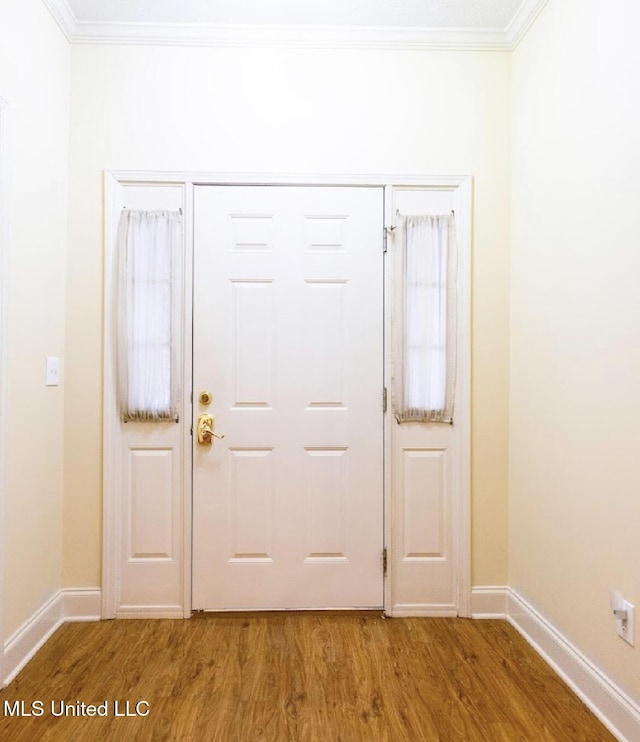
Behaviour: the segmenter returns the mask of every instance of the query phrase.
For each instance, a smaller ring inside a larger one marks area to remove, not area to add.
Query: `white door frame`
[[[0,687],[3,687],[5,678],[5,659],[4,654],[5,632],[5,607],[6,539],[7,535],[6,524],[7,501],[6,484],[6,452],[8,431],[7,418],[7,358],[8,301],[7,295],[8,285],[8,211],[7,205],[8,193],[8,156],[6,114],[7,102],[0,96]]]
[[[122,481],[123,456],[115,400],[115,354],[113,344],[112,300],[114,283],[113,259],[119,214],[123,206],[125,188],[181,188],[184,219],[185,269],[184,304],[188,309],[192,304],[193,242],[193,185],[263,185],[385,187],[384,227],[393,227],[393,189],[446,190],[453,192],[456,215],[459,257],[459,287],[461,302],[458,320],[460,361],[458,367],[460,390],[456,403],[456,455],[455,484],[456,494],[453,515],[457,578],[457,614],[470,617],[471,586],[470,579],[470,282],[472,180],[470,176],[362,175],[241,174],[229,173],[106,171],[105,175],[104,406],[103,517],[103,619],[122,615],[188,617],[191,613],[191,413],[192,343],[183,341],[183,393],[181,421],[182,447],[181,455],[183,488],[179,502],[180,523],[173,523],[181,532],[181,584],[182,606],[136,606],[134,611],[119,612],[122,546],[124,538],[119,486]],[[385,414],[384,492],[385,542],[392,555],[391,528],[395,514],[391,481],[391,414]],[[385,338],[390,338],[390,270],[385,270]],[[390,579],[386,577],[384,589],[385,612],[393,616]],[[390,389],[390,344],[385,342],[385,386]],[[192,313],[184,311],[184,338],[192,338]]]

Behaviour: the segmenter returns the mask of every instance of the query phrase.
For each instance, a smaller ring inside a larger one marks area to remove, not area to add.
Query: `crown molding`
[[[365,27],[351,26],[236,25],[202,24],[100,23],[77,21],[66,0],[42,0],[70,42],[74,44],[114,44],[236,47],[326,48],[363,49],[421,50],[513,51],[549,0],[524,0],[518,11],[506,29],[474,28]]]
[[[510,49],[514,50],[525,36],[535,21],[547,4],[549,0],[525,0],[505,30]]]
[[[73,12],[69,6],[66,0],[41,0],[50,13],[60,28],[67,39],[72,43],[77,23],[77,21]]]
[[[370,49],[388,49],[411,50],[417,49],[450,50],[485,50],[502,51],[506,50],[504,34],[490,29],[434,29],[430,28],[327,26],[276,26],[184,24],[101,24],[77,23],[73,43],[139,44],[193,46],[315,48]]]

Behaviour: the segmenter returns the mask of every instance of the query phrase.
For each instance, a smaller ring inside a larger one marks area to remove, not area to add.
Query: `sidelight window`
[[[118,321],[117,325],[118,401],[121,418],[125,421],[132,420],[152,421],[177,420],[179,400],[179,370],[178,366],[180,327],[179,294],[181,266],[181,215],[179,211],[147,211],[123,209],[120,220],[118,240]]]
[[[396,296],[394,310],[393,407],[397,422],[452,422],[456,376],[456,260],[455,219],[452,213],[445,215],[398,215],[395,237],[396,253],[394,283]]]

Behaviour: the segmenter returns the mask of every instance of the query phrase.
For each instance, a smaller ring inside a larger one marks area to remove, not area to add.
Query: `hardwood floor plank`
[[[144,620],[68,624],[63,626],[0,696],[0,740],[56,742],[66,740],[224,742],[519,742],[606,742],[615,739],[507,622],[477,621],[458,619],[383,619],[379,613],[310,613],[289,613],[196,615],[190,621]],[[53,716],[50,704],[106,704],[109,716]],[[43,702],[43,716],[7,716],[17,700],[29,710],[33,701]],[[135,716],[136,702],[148,703],[148,716]]]

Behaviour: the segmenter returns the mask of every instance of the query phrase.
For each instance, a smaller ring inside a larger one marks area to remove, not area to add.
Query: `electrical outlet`
[[[626,600],[623,600],[620,607],[622,611],[626,611],[626,618],[616,618],[616,632],[622,639],[634,647],[634,606]]]

